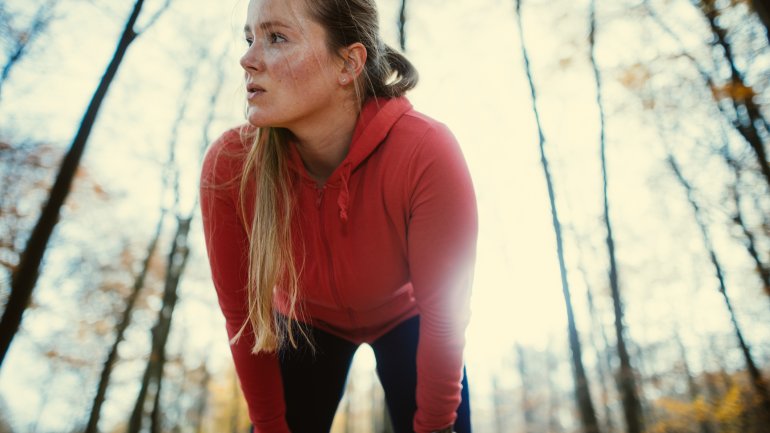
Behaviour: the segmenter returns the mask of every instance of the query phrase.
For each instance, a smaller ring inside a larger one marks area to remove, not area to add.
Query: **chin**
[[[280,125],[274,117],[275,116],[270,116],[265,113],[255,109],[249,108],[246,113],[246,119],[248,123],[255,127],[277,127]]]
[[[259,114],[251,113],[247,113],[246,118],[249,124],[255,127],[265,127],[270,126],[270,122],[263,116]]]

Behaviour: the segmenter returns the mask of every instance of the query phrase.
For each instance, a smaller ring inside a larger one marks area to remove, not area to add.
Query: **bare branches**
[[[5,64],[0,72],[0,96],[2,91],[2,87],[8,78],[12,69],[16,66],[28,51],[28,47],[45,31],[53,16],[53,12],[58,0],[49,0],[40,6],[34,15],[27,29],[19,30],[14,30],[9,22],[3,23],[3,31],[7,33],[12,40],[10,49]],[[2,16],[5,21],[10,21],[10,17],[8,17],[4,10],[0,10]]]

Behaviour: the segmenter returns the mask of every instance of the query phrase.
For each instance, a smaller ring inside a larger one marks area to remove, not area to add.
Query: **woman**
[[[468,395],[462,357],[477,233],[477,213],[472,183],[458,144],[445,126],[413,110],[404,93],[417,83],[417,73],[408,60],[381,42],[374,0],[251,0],[244,30],[248,47],[240,62],[245,72],[248,125],[225,132],[209,149],[202,172],[201,201],[207,248],[218,299],[226,321],[234,362],[255,432],[328,433],[342,393],[353,354],[360,343],[369,343],[373,349],[395,432],[471,432]]]

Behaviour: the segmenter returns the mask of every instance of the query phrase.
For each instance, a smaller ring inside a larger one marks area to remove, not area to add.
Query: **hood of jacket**
[[[385,139],[391,129],[401,116],[413,108],[406,97],[390,98],[371,97],[364,104],[359,115],[352,137],[348,153],[341,163],[326,180],[325,185],[339,190],[337,200],[340,219],[346,223],[348,219],[348,211],[350,207],[349,180],[351,176],[355,171],[380,145]],[[302,182],[316,187],[317,182],[309,176],[294,142],[290,146],[291,160],[289,166],[298,173]]]

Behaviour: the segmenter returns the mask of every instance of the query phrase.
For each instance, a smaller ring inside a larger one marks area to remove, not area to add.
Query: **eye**
[[[249,46],[250,48],[253,43],[253,38],[249,37],[246,37],[245,40],[248,46]]]
[[[272,33],[269,33],[268,38],[270,43],[280,43],[285,42],[288,40],[282,34],[274,32],[270,32]]]

